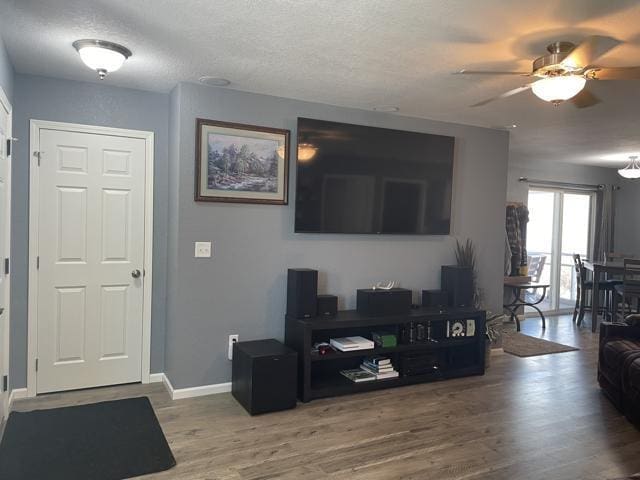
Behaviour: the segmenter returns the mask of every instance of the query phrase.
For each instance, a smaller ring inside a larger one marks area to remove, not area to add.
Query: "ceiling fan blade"
[[[583,89],[582,91],[569,100],[573,105],[578,108],[587,108],[595,105],[601,102],[601,100],[587,89]]]
[[[471,107],[476,107],[485,105],[491,102],[509,97],[526,91],[531,88],[531,84],[523,86],[513,89],[502,94],[483,101],[479,102],[475,104],[471,105]]]
[[[598,58],[622,43],[621,41],[610,37],[596,35],[588,37],[574,48],[569,54],[560,64],[570,70],[578,70],[589,66]]]
[[[587,77],[599,80],[636,80],[640,79],[640,66],[633,67],[613,67],[609,68],[605,67],[599,67],[591,69],[587,72]]]
[[[465,74],[484,75],[508,75],[527,76],[531,76],[531,73],[525,72],[500,71],[483,71],[469,70],[464,69],[452,73],[455,75]]]

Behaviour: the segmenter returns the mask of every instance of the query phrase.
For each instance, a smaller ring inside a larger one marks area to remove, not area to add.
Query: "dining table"
[[[585,268],[593,273],[593,296],[591,314],[591,324],[592,332],[596,332],[598,325],[598,314],[600,306],[600,290],[599,285],[603,275],[622,275],[624,272],[624,262],[620,261],[594,261],[584,260],[583,263],[584,268]]]

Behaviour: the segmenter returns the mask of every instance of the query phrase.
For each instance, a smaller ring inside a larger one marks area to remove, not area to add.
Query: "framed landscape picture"
[[[286,205],[288,200],[288,165],[290,132],[287,130],[201,119],[196,120],[196,175],[195,201],[256,203]]]

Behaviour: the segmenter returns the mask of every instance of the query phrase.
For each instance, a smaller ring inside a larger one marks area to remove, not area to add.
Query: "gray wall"
[[[619,177],[618,184],[620,188],[615,197],[615,216],[616,216],[614,241],[616,251],[621,253],[634,255],[640,258],[640,208],[640,180],[632,180]]]
[[[169,96],[162,94],[112,87],[91,83],[78,82],[25,75],[16,75],[14,98],[14,135],[21,140],[16,144],[13,165],[12,247],[11,340],[11,369],[10,374],[12,389],[26,386],[28,255],[28,196],[29,174],[29,120],[34,119],[135,129],[155,132],[153,290],[151,372],[163,372],[166,286],[167,223]]]
[[[619,177],[615,169],[581,165],[570,164],[559,162],[531,162],[524,164],[510,162],[508,167],[507,200],[513,202],[527,202],[528,192],[528,184],[519,182],[517,178],[524,177],[541,180],[595,185],[600,184],[606,184],[610,185],[619,183]]]
[[[181,84],[172,92],[171,111],[180,117],[173,120],[170,145],[170,269],[165,357],[165,371],[176,388],[230,382],[230,362],[226,359],[228,334],[238,333],[241,340],[270,337],[283,338],[285,295],[285,274],[288,267],[312,267],[320,270],[320,291],[339,295],[341,308],[354,308],[355,290],[385,279],[401,281],[402,285],[415,291],[439,286],[440,265],[454,262],[452,237],[330,235],[293,234],[295,167],[290,169],[290,206],[197,203],[193,201],[195,133],[195,119],[199,117],[289,129],[295,142],[296,120],[299,116],[456,136],[452,235],[474,239],[478,249],[480,285],[485,289],[487,308],[499,310],[502,302],[504,214],[508,152],[508,133],[499,131],[344,108],[189,84]],[[210,259],[193,259],[193,241],[214,241],[214,256]]]
[[[12,101],[14,84],[14,70],[5,48],[2,38],[0,36],[0,85],[9,99],[9,101]]]

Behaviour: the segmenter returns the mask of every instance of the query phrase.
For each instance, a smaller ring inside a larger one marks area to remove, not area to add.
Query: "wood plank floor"
[[[579,329],[565,316],[549,319],[546,331],[542,331],[539,320],[529,319],[522,323],[524,333],[579,347],[580,351],[524,359],[505,354],[493,355],[491,367],[485,376],[407,387],[299,404],[295,410],[251,417],[227,393],[172,402],[162,385],[134,385],[49,395],[17,402],[15,410],[47,408],[143,395],[149,395],[178,463],[173,470],[143,478],[185,480],[329,479],[372,480],[409,479],[523,479],[540,480],[609,479],[640,472],[640,432],[626,421],[601,394],[596,383],[597,339],[586,325]]]

